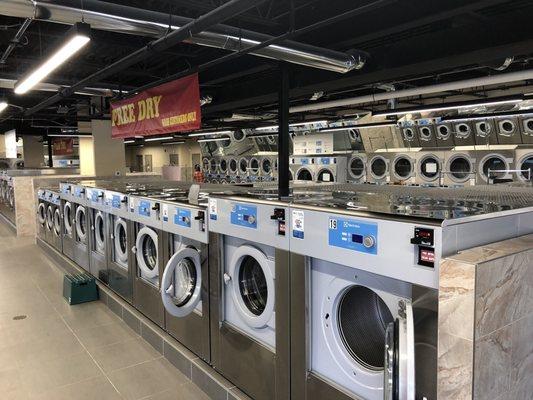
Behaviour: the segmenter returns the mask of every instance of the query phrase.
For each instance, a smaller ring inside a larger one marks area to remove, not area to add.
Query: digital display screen
[[[363,236],[361,235],[356,234],[352,234],[352,242],[360,244],[364,243],[363,242]]]
[[[430,267],[434,268],[435,258],[435,253],[434,249],[425,247],[419,247],[418,258],[418,264],[424,266]]]

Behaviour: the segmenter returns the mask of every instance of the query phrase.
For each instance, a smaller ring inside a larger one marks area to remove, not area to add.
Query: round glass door
[[[167,264],[163,274],[161,295],[164,306],[168,313],[176,317],[183,317],[191,313],[195,308],[200,300],[201,296],[202,277],[201,274],[201,260],[199,252],[193,248],[186,247],[180,250],[173,255]]]
[[[423,158],[420,162],[420,173],[424,179],[429,180],[434,180],[439,177],[440,171],[440,162],[434,155],[430,155]]]
[[[86,214],[85,207],[83,206],[78,206],[76,210],[76,215],[75,219],[76,225],[76,233],[79,240],[79,241],[84,242],[86,241],[87,234],[86,233]]]
[[[503,158],[497,155],[493,155],[484,160],[482,164],[482,172],[484,180],[493,179],[500,179],[504,177],[507,173],[508,168],[507,164]],[[489,169],[490,171],[490,177],[489,174]]]
[[[365,170],[365,166],[363,160],[359,157],[355,157],[350,161],[350,165],[349,170],[351,176],[356,179],[360,179],[364,174]]]
[[[64,211],[63,217],[63,221],[66,233],[69,235],[73,234],[72,233],[72,206],[70,202],[66,202],[64,205],[63,211]]]
[[[142,227],[137,234],[136,249],[136,256],[138,265],[142,276],[149,279],[154,279],[159,275],[158,244],[158,237],[156,232],[152,229],[148,227]]]
[[[259,171],[259,162],[256,158],[252,158],[250,161],[250,170],[251,174],[256,175]]]
[[[399,157],[395,160],[394,165],[394,172],[397,178],[402,179],[407,179],[411,176],[413,169],[413,165],[410,159],[406,157]]]
[[[51,231],[53,230],[53,226],[54,222],[53,220],[54,218],[53,213],[54,211],[52,205],[48,205],[46,212],[47,217],[46,218],[46,225],[48,230]]]
[[[261,315],[265,310],[268,298],[268,289],[265,275],[258,261],[251,256],[246,256],[242,259],[239,271],[239,290],[241,298],[244,304],[251,313],[257,316]]]
[[[384,178],[387,172],[387,165],[386,161],[383,157],[379,156],[378,156],[373,159],[372,159],[370,168],[372,174],[375,179],[380,179]]]
[[[450,161],[449,165],[449,169],[452,179],[459,181],[463,181],[467,180],[470,176],[472,171],[472,167],[471,163],[467,157],[463,156],[457,156]]]
[[[105,252],[105,228],[104,217],[102,212],[98,211],[95,216],[94,227],[94,233],[96,245],[96,249],[101,252]]]
[[[59,208],[55,208],[54,215],[54,232],[55,236],[59,237],[61,233],[61,216]]]
[[[119,263],[123,265],[127,265],[128,260],[127,245],[127,226],[125,221],[119,218],[115,221],[114,228],[114,248],[115,258]]]
[[[272,171],[271,160],[267,158],[266,158],[262,160],[262,169],[263,173],[268,174],[270,174]]]
[[[528,156],[523,159],[520,163],[520,176],[525,180],[533,179],[533,156]]]
[[[38,207],[38,220],[40,224],[44,226],[46,222],[46,207],[45,203],[41,202]]]
[[[301,168],[297,173],[297,180],[311,181],[313,178],[312,173],[306,168]]]

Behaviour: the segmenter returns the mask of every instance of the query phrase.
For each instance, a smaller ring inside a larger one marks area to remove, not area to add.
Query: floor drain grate
[[[13,319],[14,320],[22,320],[27,318],[27,316],[25,315],[16,315],[18,316],[14,316]]]

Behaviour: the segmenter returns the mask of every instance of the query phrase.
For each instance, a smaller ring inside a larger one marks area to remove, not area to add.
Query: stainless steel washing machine
[[[498,138],[497,131],[494,119],[474,119],[473,122],[475,134],[475,141],[476,145],[493,145],[498,143]]]
[[[495,123],[497,127],[498,137],[498,144],[522,144],[522,138],[519,119],[518,117],[503,117],[495,119]]]
[[[402,123],[400,128],[403,140],[405,147],[419,147],[420,145],[417,129],[416,125],[411,121],[407,121]]]
[[[208,245],[207,212],[207,202],[197,205],[189,204],[186,197],[180,200],[161,201],[161,213],[163,237],[163,256],[165,264],[161,282],[161,297],[165,312],[165,330],[172,336],[206,362],[210,363],[210,322]]]
[[[442,181],[443,185],[450,186],[471,186],[476,184],[476,155],[475,151],[464,151],[459,150],[455,151],[449,151],[445,152],[445,166],[442,175],[443,176]]]
[[[525,115],[520,117],[520,126],[522,139],[522,143],[525,145],[533,145],[533,119],[532,115],[526,116]]]
[[[433,148],[437,146],[437,142],[435,129],[435,125],[429,120],[419,120],[417,122],[419,143],[421,147],[426,148]]]
[[[290,161],[290,170],[292,177],[294,181],[316,181],[316,161],[315,157],[291,156]]]
[[[109,233],[109,208],[106,202],[105,195],[105,182],[94,181],[83,183],[86,193],[87,206],[86,210],[88,222],[88,233],[89,267],[91,274],[105,284],[109,284],[108,271]]]
[[[46,209],[45,237],[45,241],[57,251],[62,253],[62,227],[61,204],[59,189],[45,189]]]
[[[357,183],[361,183],[366,182],[367,178],[367,170],[366,166],[368,161],[365,153],[354,153],[350,158],[348,165],[348,178],[347,176],[349,182]]]
[[[133,303],[135,307],[160,327],[164,327],[164,309],[160,294],[160,286],[163,269],[163,254],[162,225],[160,217],[160,201],[149,197],[150,193],[129,195],[129,218],[132,222],[132,250],[131,258],[133,265],[134,276],[133,285]]]
[[[47,221],[47,217],[46,212],[47,214],[48,201],[46,197],[46,191],[43,187],[37,190],[37,228],[36,232],[39,239],[46,242],[47,238],[46,239],[47,231],[46,233],[47,227],[46,225]]]
[[[475,144],[475,135],[473,126],[472,121],[458,121],[453,123],[453,127],[454,141],[456,146],[470,146]]]
[[[382,152],[377,152],[368,154],[367,175],[367,182],[377,184],[385,184],[390,182],[390,164],[391,160],[394,156],[394,153]]]
[[[444,122],[440,122],[435,125],[435,131],[436,141],[437,147],[450,147],[450,148],[454,146],[454,142],[453,127],[451,123]]]
[[[87,201],[85,193],[85,188],[80,182],[76,182],[71,187],[72,192],[67,196],[62,190],[62,198],[67,201],[70,201],[71,206],[72,220],[71,224],[72,228],[73,243],[72,250],[72,260],[79,266],[88,272],[90,272],[89,267],[89,255],[88,251],[89,235],[89,225],[87,209]]]
[[[61,206],[63,218],[63,231],[62,235],[63,247],[63,254],[71,260],[75,261],[75,248],[76,244],[75,235],[76,235],[74,218],[76,205],[74,193],[75,183],[73,182],[61,182],[60,184]]]
[[[339,155],[337,156],[326,156],[316,157],[316,165],[315,182],[322,183],[343,183],[347,182],[347,156]]]
[[[287,205],[276,201],[261,200],[253,197],[219,197],[212,195],[209,200],[209,220],[210,242],[209,253],[211,308],[211,361],[214,368],[235,385],[255,400],[290,399],[289,370],[289,284],[288,250],[289,239],[286,234],[285,217],[289,211]]]
[[[394,183],[409,184],[415,184],[417,156],[418,151],[405,152],[399,151],[392,159],[390,167],[390,181]]]

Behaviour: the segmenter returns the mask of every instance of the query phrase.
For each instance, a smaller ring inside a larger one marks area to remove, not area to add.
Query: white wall
[[[138,146],[126,146],[126,165],[133,170],[136,165],[136,155],[152,155],[152,162],[153,172],[161,173],[162,167],[170,164],[170,154],[177,154],[179,157],[179,166],[184,167],[192,167],[192,154],[196,153],[200,154],[200,146],[195,142],[181,144],[164,146],[160,144],[146,144],[142,147]]]

